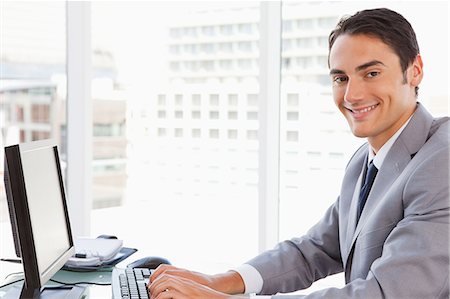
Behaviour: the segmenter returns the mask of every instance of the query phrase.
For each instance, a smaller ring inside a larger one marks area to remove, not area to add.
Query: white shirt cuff
[[[242,278],[244,282],[245,288],[245,294],[257,293],[261,292],[263,285],[263,279],[260,273],[252,266],[247,264],[243,264],[231,270],[238,272]],[[250,296],[250,298],[270,298],[270,295],[269,297],[265,296],[259,296],[255,297]]]

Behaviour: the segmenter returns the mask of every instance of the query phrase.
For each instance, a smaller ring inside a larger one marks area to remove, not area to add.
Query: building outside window
[[[189,3],[119,2],[93,2],[92,6],[93,110],[93,169],[92,234],[113,233],[126,240],[126,245],[169,258],[176,265],[209,272],[227,270],[258,253],[258,190],[259,116],[259,54],[260,2]],[[448,115],[448,71],[443,73],[441,65],[448,65],[448,29],[442,31],[442,47],[435,48],[435,38],[424,14],[439,22],[448,20],[448,4],[422,2],[394,3],[384,2],[290,2],[282,2],[282,34],[279,142],[280,151],[279,238],[284,239],[301,235],[318,220],[326,209],[336,198],[345,166],[352,153],[363,141],[352,136],[345,121],[333,104],[327,66],[328,34],[341,16],[361,9],[383,5],[397,10],[411,21],[417,33],[427,71],[419,97],[435,115]],[[0,140],[3,145],[52,137],[59,141],[63,160],[66,152],[65,6],[64,2],[33,3],[29,2],[2,2],[0,104],[1,129]],[[1,223],[7,222],[3,185],[0,186],[0,207]],[[107,220],[119,218],[130,222],[126,228],[116,226]],[[16,31],[19,23],[30,30]],[[190,245],[180,253],[179,243]],[[32,45],[30,33],[38,42]],[[168,214],[174,222],[167,223]],[[332,285],[343,284],[340,279]]]

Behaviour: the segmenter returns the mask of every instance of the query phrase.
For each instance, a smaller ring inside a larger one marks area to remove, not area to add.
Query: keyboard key
[[[151,274],[149,269],[144,269],[143,268],[142,273],[145,279],[148,279],[149,278]]]
[[[119,280],[118,286],[117,286],[120,290],[120,294],[123,299],[150,299],[148,292],[147,286],[148,280],[151,274],[150,269],[126,269],[124,274],[121,274],[118,276]]]

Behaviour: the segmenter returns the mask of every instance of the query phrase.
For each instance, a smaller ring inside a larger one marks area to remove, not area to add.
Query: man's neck
[[[400,129],[404,128],[411,118],[417,108],[417,102],[410,110],[408,113],[406,113],[395,122],[389,129],[382,133],[376,136],[372,137],[368,137],[367,140],[375,155],[376,155],[381,148],[395,135],[399,132]]]
[[[378,151],[375,151],[370,144],[369,150],[368,163],[373,160],[375,166],[379,169],[380,169],[385,159],[385,158],[393,145],[397,139],[406,127],[410,121],[412,117],[412,114],[395,133],[381,146]]]

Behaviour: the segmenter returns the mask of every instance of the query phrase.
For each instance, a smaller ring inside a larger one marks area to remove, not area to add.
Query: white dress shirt
[[[244,282],[245,288],[245,294],[250,294],[250,298],[265,299],[270,299],[272,296],[254,295],[261,291],[263,286],[263,279],[260,273],[252,266],[247,264],[244,264],[240,266],[232,269],[240,274]],[[369,148],[367,166],[372,160],[377,169],[380,169],[388,153],[392,146],[409,122],[412,116],[411,116],[399,130],[381,147],[379,151],[375,154],[372,148]],[[360,189],[360,186],[357,186],[354,191],[359,193]]]

